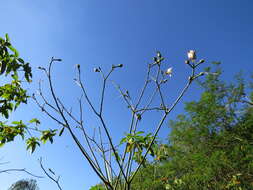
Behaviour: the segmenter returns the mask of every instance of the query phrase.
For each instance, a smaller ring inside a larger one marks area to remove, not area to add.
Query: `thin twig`
[[[20,169],[12,169],[0,170],[0,173],[4,173],[13,172],[13,171],[16,172],[14,171],[20,172],[24,172],[34,177],[39,178],[45,178],[43,176],[39,176],[31,173],[32,172],[29,172],[24,168]]]
[[[40,160],[40,166],[45,174],[46,174],[46,176],[52,180],[52,181],[56,183],[57,187],[61,190],[62,190],[62,188],[59,182],[60,177],[59,177],[56,179],[49,174],[44,167],[42,163],[42,158],[40,158],[39,162]]]
[[[135,110],[136,110],[141,102],[142,99],[144,95],[146,89],[149,82],[149,79],[151,67],[152,66],[148,65],[147,77],[146,78],[144,86],[141,91],[140,95],[135,106]]]
[[[113,66],[110,71],[104,79],[103,82],[102,92],[101,97],[100,108],[99,115],[102,115],[103,107],[104,98],[105,94],[104,96],[106,85],[107,80],[113,71],[113,69],[114,71]]]

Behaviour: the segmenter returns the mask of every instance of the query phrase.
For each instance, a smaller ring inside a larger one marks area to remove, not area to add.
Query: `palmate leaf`
[[[41,134],[40,140],[44,143],[45,143],[49,140],[52,144],[53,142],[53,138],[56,134],[56,131],[58,130],[46,130],[42,131],[42,136]]]
[[[37,146],[40,146],[39,139],[34,137],[30,137],[32,138],[27,139],[26,143],[27,145],[27,150],[30,150],[32,154],[34,152]]]

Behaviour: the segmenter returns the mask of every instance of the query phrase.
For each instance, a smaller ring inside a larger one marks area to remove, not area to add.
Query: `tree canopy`
[[[241,190],[253,188],[253,108],[252,104],[253,98],[252,83],[246,83],[240,75],[235,76],[235,82],[230,84],[226,83],[220,79],[221,71],[219,68],[216,75],[208,75],[205,81],[199,81],[199,85],[204,89],[199,100],[185,103],[185,113],[178,116],[176,120],[170,122],[171,132],[168,138],[168,144],[160,145],[161,150],[163,157],[157,157],[155,162],[150,163],[147,167],[143,167],[133,184],[133,189],[140,190],[149,189],[156,190],[160,189],[183,190],[187,189],[191,190],[200,189],[232,189]],[[211,68],[207,68],[208,73]]]

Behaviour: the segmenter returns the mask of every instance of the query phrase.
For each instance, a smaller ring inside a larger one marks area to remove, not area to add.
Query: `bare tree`
[[[154,145],[156,142],[158,134],[167,117],[185,94],[187,90],[194,80],[207,73],[203,72],[197,73],[196,69],[204,60],[197,60],[195,51],[191,50],[188,53],[188,58],[185,62],[191,70],[190,76],[186,79],[186,83],[181,92],[173,102],[169,104],[167,98],[163,92],[164,86],[173,74],[172,67],[167,68],[164,62],[164,58],[159,51],[153,59],[153,62],[148,65],[146,78],[143,87],[140,91],[139,96],[135,99],[131,97],[128,90],[124,90],[115,82],[110,80],[111,74],[116,70],[124,66],[121,64],[112,66],[108,72],[104,72],[100,67],[94,69],[95,72],[100,74],[102,79],[101,96],[98,106],[94,105],[88,94],[87,90],[84,83],[81,78],[81,70],[80,65],[77,65],[77,76],[75,80],[76,84],[80,87],[82,93],[78,101],[79,114],[77,115],[72,112],[72,109],[68,109],[56,93],[52,78],[52,67],[55,62],[61,61],[61,59],[52,58],[47,69],[42,67],[38,68],[44,71],[48,80],[49,87],[52,102],[50,102],[50,98],[45,96],[40,83],[39,88],[39,93],[33,97],[40,109],[50,118],[59,124],[60,130],[59,135],[63,134],[64,130],[68,131],[75,143],[94,171],[101,180],[107,190],[114,190],[118,189],[127,190],[131,189],[131,183],[142,165],[145,163],[149,154],[154,156],[156,152]],[[125,102],[131,113],[130,124],[128,128],[128,133],[122,138],[121,142],[114,143],[110,131],[110,127],[106,122],[104,115],[104,105],[107,83],[113,84]],[[100,123],[97,127],[98,135],[89,134],[84,125],[83,114],[84,103],[86,103],[95,116],[96,116]],[[153,133],[147,134],[139,130],[141,125],[141,120],[145,119],[145,113],[155,111],[160,111],[161,117],[156,126],[152,124],[154,129]],[[76,133],[82,133],[83,139],[77,137]],[[150,94],[148,88],[154,90]],[[158,98],[159,102],[154,100]]]

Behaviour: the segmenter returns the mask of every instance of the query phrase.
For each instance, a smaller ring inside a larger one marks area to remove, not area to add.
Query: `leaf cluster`
[[[21,104],[26,104],[29,97],[26,89],[24,87],[24,83],[28,83],[32,82],[32,70],[29,63],[24,61],[19,55],[18,51],[13,47],[10,41],[8,34],[6,34],[4,38],[0,38],[0,75],[4,77],[5,82],[0,88],[0,113],[6,121],[0,121],[0,146],[3,146],[5,143],[13,141],[16,136],[21,136],[21,138],[25,140],[27,133],[30,137],[26,139],[27,149],[31,150],[31,152],[34,152],[35,148],[40,145],[40,141],[44,143],[49,140],[53,144],[53,138],[56,134],[56,130],[40,130],[36,127],[41,123],[38,119],[34,118],[27,123],[24,123],[22,120],[18,121],[14,121],[9,124],[7,120],[12,112],[16,110]],[[30,131],[35,131],[41,134],[40,138],[35,137]],[[31,128],[30,125],[34,125]]]
[[[133,159],[138,163],[140,163],[143,159],[143,151],[148,149],[149,146],[153,138],[152,134],[150,133],[144,136],[144,132],[143,131],[139,131],[134,134],[126,134],[126,136],[121,140],[120,144],[126,143],[126,152],[129,153],[132,151],[134,152]],[[149,150],[150,155],[153,156],[154,156],[154,150],[152,146]],[[135,151],[132,150],[136,149],[135,150]]]

